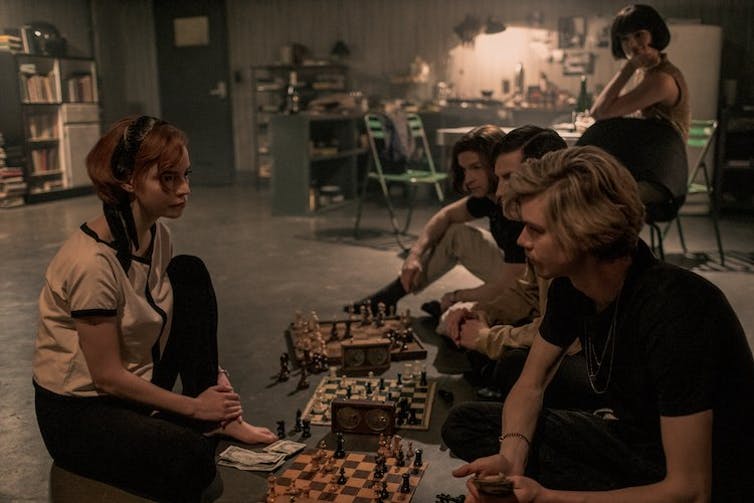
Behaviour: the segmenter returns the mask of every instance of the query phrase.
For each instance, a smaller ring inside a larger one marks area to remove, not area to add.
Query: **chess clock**
[[[369,400],[335,399],[331,404],[332,432],[367,434],[379,434],[392,435],[395,430],[395,402],[380,402]]]
[[[344,374],[348,376],[355,375],[363,375],[369,372],[380,372],[390,368],[390,341],[386,339],[373,340],[358,340],[350,339],[341,342],[342,358],[342,370]]]

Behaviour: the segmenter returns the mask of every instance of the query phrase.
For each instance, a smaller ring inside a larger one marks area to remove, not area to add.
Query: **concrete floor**
[[[274,429],[276,419],[292,423],[296,409],[304,407],[311,393],[294,391],[296,379],[272,387],[270,376],[276,373],[279,354],[286,349],[282,333],[296,310],[315,310],[324,318],[337,313],[340,306],[358,298],[394,278],[401,263],[395,246],[390,251],[312,239],[319,234],[336,235],[352,226],[353,206],[312,217],[271,217],[268,191],[247,184],[227,187],[195,187],[189,207],[182,219],[169,223],[174,235],[175,252],[201,255],[212,274],[220,309],[219,340],[222,364],[232,372],[234,385],[241,393],[248,419]],[[55,470],[41,441],[34,416],[30,364],[37,321],[36,303],[45,267],[61,243],[84,221],[99,212],[99,202],[91,196],[0,211],[0,347],[0,501],[136,501],[133,497]],[[423,448],[430,465],[414,501],[432,502],[436,493],[462,494],[463,482],[448,477],[451,469],[462,464],[440,446],[439,429],[449,406],[438,400],[429,432],[405,433]],[[440,380],[440,387],[455,392],[456,402],[471,397],[471,389],[459,374],[467,362],[436,337],[426,335],[428,373]],[[738,272],[703,273],[724,291],[739,316],[751,343],[754,347],[754,275]],[[225,490],[219,501],[260,501],[265,489],[264,475],[220,468]],[[754,228],[751,217],[737,217],[722,220],[723,241],[727,250],[754,252]],[[421,296],[407,298],[398,306],[418,315],[420,303],[477,280],[458,267]],[[688,219],[683,222],[689,246],[693,251],[715,249],[710,225],[706,219]],[[367,205],[364,227],[386,229],[387,219],[383,206]],[[420,226],[437,207],[430,204],[417,210],[413,228]],[[373,449],[368,437],[350,440],[351,448]],[[326,427],[313,427],[312,446],[329,433]],[[679,251],[673,231],[666,242],[666,251]],[[432,332],[423,325],[422,334]]]

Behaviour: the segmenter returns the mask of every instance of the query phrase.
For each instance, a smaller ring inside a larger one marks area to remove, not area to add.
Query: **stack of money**
[[[230,446],[221,453],[218,461],[218,465],[231,467],[246,471],[260,471],[267,472],[275,470],[284,463],[286,455],[282,453],[255,452],[235,446]]]
[[[277,453],[281,453],[288,457],[292,455],[297,453],[305,448],[307,444],[292,441],[288,440],[279,440],[274,443],[267,446],[262,450],[266,452]]]
[[[262,449],[265,452],[258,452],[245,449],[234,445],[230,446],[220,453],[218,463],[218,465],[231,467],[246,471],[255,471],[270,472],[275,470],[282,465],[287,457],[298,452],[304,448],[306,444],[294,442],[287,440],[280,440]]]

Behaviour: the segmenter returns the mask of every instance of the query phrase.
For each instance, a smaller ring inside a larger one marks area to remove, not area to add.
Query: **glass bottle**
[[[297,71],[291,71],[289,75],[289,80],[286,95],[286,113],[291,114],[295,114],[299,112],[300,98],[297,87],[298,86],[297,77]]]
[[[575,110],[576,113],[581,113],[589,111],[591,107],[591,101],[587,88],[586,75],[581,75],[580,91],[577,100]]]

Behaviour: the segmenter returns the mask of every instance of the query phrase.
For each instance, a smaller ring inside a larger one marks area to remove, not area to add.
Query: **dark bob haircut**
[[[463,194],[467,193],[464,187],[464,171],[458,161],[458,156],[463,152],[473,152],[478,154],[481,162],[487,170],[489,182],[490,193],[494,193],[497,184],[494,172],[494,160],[492,156],[493,150],[498,143],[502,141],[505,135],[499,127],[490,124],[481,126],[475,128],[465,134],[454,144],[452,152],[451,171],[452,183],[453,187],[458,193]]]
[[[651,36],[651,41],[650,46],[660,51],[666,48],[670,41],[670,33],[667,25],[657,11],[651,6],[641,4],[627,5],[616,15],[611,28],[611,51],[615,59],[627,59],[623,51],[621,41],[621,37],[640,30],[646,30],[650,32]]]

